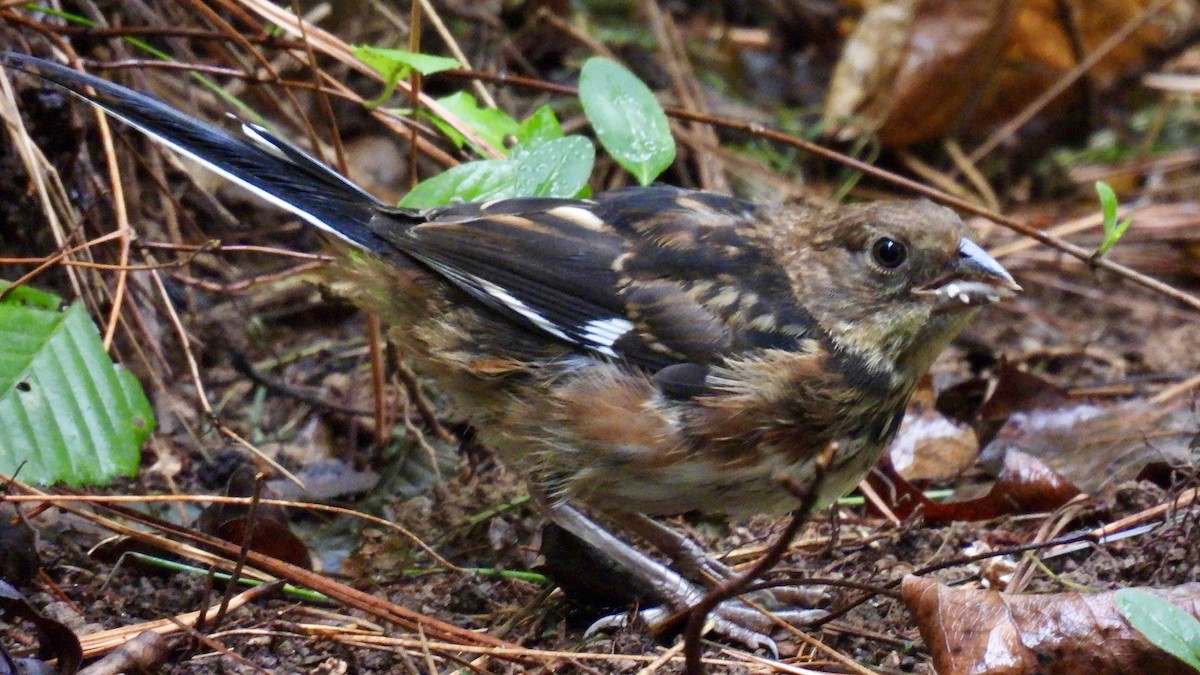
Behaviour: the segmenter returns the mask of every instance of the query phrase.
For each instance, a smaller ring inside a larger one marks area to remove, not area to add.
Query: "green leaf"
[[[516,196],[574,197],[586,185],[591,174],[595,156],[594,145],[586,138],[577,134],[565,137],[546,141],[527,152],[522,153],[516,162],[518,169],[516,177]]]
[[[516,120],[506,113],[498,109],[481,107],[471,94],[464,92],[458,92],[449,96],[437,99],[438,103],[463,122],[494,148],[501,149],[505,148],[505,137],[516,134],[519,126]],[[461,148],[464,137],[439,118],[434,117],[435,124]],[[481,154],[487,154],[480,148],[475,149]]]
[[[437,207],[453,203],[483,201],[516,196],[517,164],[504,160],[479,160],[459,165],[423,181],[413,188],[399,203],[401,207],[421,209]]]
[[[1135,589],[1120,589],[1115,594],[1115,604],[1127,621],[1157,647],[1171,654],[1200,672],[1200,621],[1175,605],[1152,594]]]
[[[1110,224],[1115,222],[1118,205],[1118,201],[1114,190],[1106,183],[1102,181],[1096,181],[1094,185],[1099,199],[1106,229]]]
[[[99,333],[80,303],[59,312],[57,297],[20,287],[0,302],[0,471],[11,475],[19,469],[23,481],[39,484],[63,482],[73,485],[104,483],[119,475],[132,475],[138,467],[140,448],[154,428],[153,412],[141,387],[132,374],[112,362],[104,350]],[[0,281],[0,291],[9,285]]]
[[[548,105],[544,105],[520,123],[516,131],[517,147],[529,149],[548,141],[563,137],[563,132],[560,124],[552,109]]]
[[[51,293],[35,289],[26,285],[13,288],[6,282],[0,280],[0,292],[5,294],[4,300],[0,302],[0,306],[7,304],[18,305],[52,311],[56,311],[63,303],[60,297]]]
[[[380,48],[368,45],[357,45],[352,47],[353,55],[388,79],[405,77],[413,70],[427,75],[459,67],[459,62],[453,58],[417,53],[395,49]]]
[[[1132,223],[1132,218],[1117,223],[1118,201],[1116,195],[1112,188],[1102,181],[1095,181],[1095,188],[1099,198],[1103,220],[1104,237],[1101,243],[1093,253],[1092,257],[1097,258],[1105,254],[1114,247]]]
[[[579,86],[582,106],[602,145],[619,164],[634,175],[642,186],[649,184],[673,162],[676,150],[666,116],[650,89],[624,67],[608,59],[593,57],[586,62],[582,69]]]
[[[395,49],[380,48],[368,45],[357,45],[352,47],[353,55],[368,66],[380,73],[385,81],[385,88],[381,95],[367,103],[367,107],[376,107],[390,98],[399,80],[407,78],[413,70],[427,75],[459,67],[459,62],[452,58],[424,54]]]

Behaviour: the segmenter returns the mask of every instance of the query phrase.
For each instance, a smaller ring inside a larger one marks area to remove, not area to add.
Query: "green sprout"
[[[1099,198],[1103,217],[1104,239],[1091,256],[1093,260],[1098,259],[1112,249],[1132,223],[1132,218],[1128,218],[1122,221],[1117,221],[1118,202],[1115,192],[1109,185],[1102,181],[1096,181],[1095,188]]]

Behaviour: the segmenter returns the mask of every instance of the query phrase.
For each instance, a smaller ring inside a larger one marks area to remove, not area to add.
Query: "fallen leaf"
[[[71,675],[77,671],[82,660],[82,650],[78,637],[65,625],[43,615],[18,591],[6,582],[0,581],[0,617],[10,620],[19,619],[33,624],[37,631],[39,643],[37,655],[41,661],[57,659],[57,672],[63,675]]]
[[[908,480],[944,480],[956,477],[973,465],[979,452],[979,443],[974,429],[968,424],[943,414],[935,405],[935,394],[930,380],[927,376],[922,380],[912,398],[900,428],[888,451],[893,466],[899,474]]]
[[[214,503],[202,509],[195,526],[201,531],[254,551],[306,569],[312,569],[312,560],[307,545],[289,529],[286,508],[259,503],[251,516],[249,506],[244,504]],[[253,495],[256,481],[253,471],[247,467],[241,467],[230,476],[226,492],[230,497],[248,497]],[[263,499],[273,499],[279,497],[265,484],[260,493]]]
[[[869,6],[848,40],[831,82],[825,109],[826,124],[842,137],[875,131],[884,145],[897,148],[961,133],[981,137],[1024,110],[1080,62],[1080,54],[1090,54],[1155,4],[1154,0],[1114,0],[1088,3],[1081,0],[1023,0],[1019,2],[995,2],[991,0],[889,0]],[[1086,76],[1097,93],[1104,94],[1125,77],[1147,66],[1156,49],[1189,26],[1196,12],[1191,3],[1181,0],[1169,4],[1143,23],[1089,69]],[[1051,101],[1040,114],[1044,124],[1080,110],[1085,90],[1079,81]]]
[[[1024,595],[972,589],[954,589],[923,578],[909,576],[902,581],[901,594],[915,621],[939,675],[986,673],[990,675],[1048,675],[1064,673],[1086,673],[1090,675],[1113,675],[1129,673],[1153,673],[1157,675],[1194,675],[1195,671],[1171,655],[1150,643],[1141,633],[1133,629],[1117,609],[1113,592]],[[1190,583],[1168,589],[1143,589],[1174,604],[1194,616],[1200,617],[1200,583]]]

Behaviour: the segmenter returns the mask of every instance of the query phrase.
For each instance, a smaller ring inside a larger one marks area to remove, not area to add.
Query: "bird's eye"
[[[891,270],[899,267],[908,259],[908,251],[906,245],[889,237],[881,237],[872,244],[871,253],[873,260],[883,268]]]

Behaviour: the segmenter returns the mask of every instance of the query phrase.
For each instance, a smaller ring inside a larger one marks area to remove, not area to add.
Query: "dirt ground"
[[[368,319],[341,299],[318,262],[279,254],[279,250],[321,253],[320,237],[266,206],[148,149],[135,134],[119,131],[115,147],[139,240],[138,262],[184,260],[163,275],[182,330],[176,330],[146,275],[131,275],[129,318],[113,357],[131,367],[146,386],[159,420],[137,475],[87,495],[225,495],[232,476],[266,468],[221,433],[199,403],[190,354],[216,419],[321,493],[297,496],[288,481],[273,475],[266,494],[345,507],[407,528],[412,537],[348,514],[291,509],[279,517],[317,569],[335,581],[460,628],[485,632],[525,650],[525,662],[452,651],[347,604],[272,593],[230,613],[220,624],[172,636],[164,672],[682,672],[682,661],[663,656],[677,636],[662,636],[657,642],[639,625],[585,637],[590,622],[628,607],[621,597],[571,597],[545,576],[556,569],[560,579],[622,590],[627,583],[546,531],[520,477],[508,472],[429,383],[411,382],[389,352],[384,383],[390,418],[378,429],[374,413]],[[956,402],[966,381],[995,382],[1003,361],[1064,391],[1071,402],[1094,402],[1118,425],[1132,418],[1111,410],[1143,404],[1170,414],[1118,441],[1153,459],[1169,453],[1151,431],[1183,440],[1170,469],[1122,474],[1100,458],[1097,426],[1069,426],[1058,435],[1020,437],[1030,447],[1094,476],[1092,498],[1050,511],[1018,508],[1014,513],[979,521],[930,522],[919,514],[891,520],[859,500],[813,515],[770,580],[819,579],[852,585],[806,585],[824,610],[854,606],[810,634],[845,659],[880,673],[933,673],[931,657],[895,584],[913,571],[950,586],[1027,592],[1104,591],[1133,586],[1164,588],[1200,580],[1194,501],[1149,532],[1030,562],[1027,542],[1095,529],[1173,500],[1196,484],[1200,456],[1200,398],[1192,390],[1155,403],[1155,394],[1200,372],[1200,311],[978,218],[970,221],[986,249],[1011,251],[1000,259],[1026,289],[1018,298],[987,309],[933,366],[933,385]],[[1157,105],[1144,97],[1101,102],[1086,130],[1093,140],[1106,129],[1135,147],[1142,138],[1128,121],[1150,109],[1179,138],[1157,151],[1092,163],[1090,156],[1046,170],[1049,154],[1009,148],[991,175],[1004,213],[1044,229],[1097,212],[1089,178],[1101,167],[1123,200],[1145,207],[1131,232],[1111,255],[1185,293],[1200,292],[1200,209],[1190,196],[1200,164],[1188,142],[1197,135],[1194,104]],[[81,635],[183,614],[220,602],[225,584],[201,570],[173,571],[124,554],[183,559],[145,542],[111,541],[116,530],[54,507],[28,515],[41,573],[15,584],[30,604]],[[533,22],[530,8],[437,2],[480,69],[569,82],[588,41],[613,41],[618,58],[652,63],[638,73],[653,85],[669,88],[668,68],[637,29],[591,7],[590,22]],[[112,228],[112,196],[94,116],[60,94],[12,76],[30,134],[73,197],[86,237]],[[751,86],[720,66],[709,71],[713,111],[770,123],[807,104],[794,80],[832,67],[769,29],[782,19],[742,12],[671,7],[677,28],[698,41],[714,23],[760,29],[776,52]],[[753,195],[761,198],[827,200],[844,177],[838,166],[723,130],[719,139],[731,174],[741,161],[792,169],[787,177],[763,181]],[[0,255],[22,260],[54,251],[28,172],[8,138],[0,144]],[[403,192],[410,156],[403,144],[357,107],[339,102],[333,109],[351,168],[385,165],[368,179],[382,192]],[[741,523],[691,513],[668,521],[717,557],[742,570],[776,539],[787,519],[759,517]],[[224,108],[174,72],[135,70],[131,82],[211,120]],[[782,661],[819,672],[852,672],[852,667],[784,629],[774,632]],[[21,50],[46,41],[33,26],[54,21],[0,8],[0,44]],[[707,672],[792,672],[706,640]],[[977,496],[995,478],[973,459],[956,474],[917,484]],[[193,499],[123,506],[188,528],[206,505]],[[347,41],[378,42],[394,27],[382,19],[352,25],[340,13],[322,26]],[[154,24],[211,27],[190,8],[166,1],[146,6]],[[13,655],[38,646],[37,631],[29,622],[0,623],[0,643]],[[527,112],[555,95],[512,87],[493,87],[503,109]],[[59,30],[87,58],[120,60],[108,38]],[[790,57],[807,54],[808,70],[791,74],[789,95],[763,84]],[[271,250],[186,253],[162,247],[217,239]],[[662,180],[698,187],[697,142]],[[1012,143],[1083,151],[1088,139],[1066,131]],[[270,95],[239,81],[232,85],[252,107],[271,114]],[[593,187],[611,188],[628,181],[611,162],[600,166]],[[71,296],[61,267],[42,274],[35,283]],[[903,194],[876,179],[859,183],[854,197]],[[141,25],[148,18],[95,7],[112,25]],[[180,50],[179,59],[225,65],[194,44]],[[427,86],[440,95],[468,85],[464,78],[433,79]],[[414,644],[372,642],[342,630],[413,638]],[[0,277],[11,281],[34,267],[0,260]],[[885,150],[879,163],[905,172],[904,153]],[[298,89],[306,115],[325,120],[310,95]],[[73,506],[122,522],[105,504]],[[928,145],[912,151],[937,163],[944,156]],[[331,72],[355,85],[365,84],[334,63]],[[116,260],[110,244],[95,248],[97,260]],[[1195,50],[1181,48],[1170,56],[1190,64]],[[458,569],[449,569],[415,542],[419,540]],[[1165,57],[1140,64],[1143,73],[1169,62]],[[278,56],[269,40],[254,43],[263,54]],[[1093,229],[1073,240],[1094,247]],[[676,135],[701,134],[680,121]],[[104,271],[87,282],[112,285]],[[419,170],[429,176],[430,161],[420,157]]]

